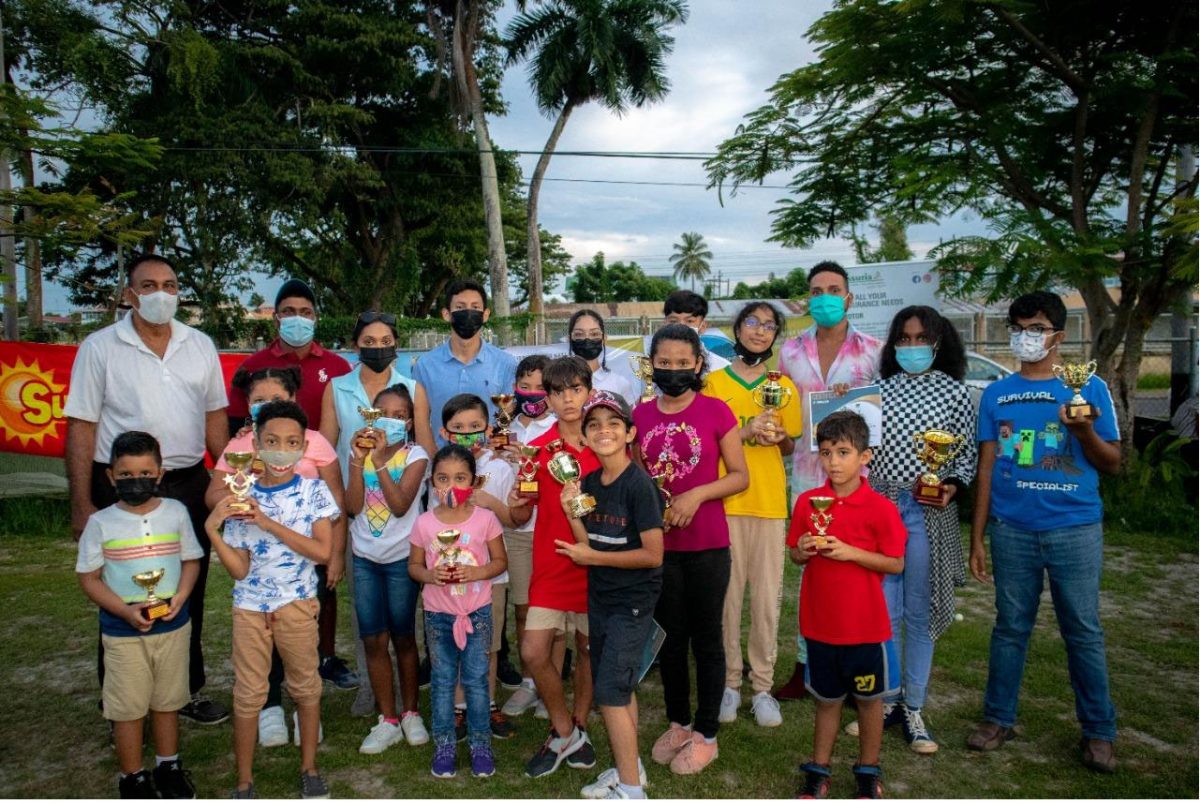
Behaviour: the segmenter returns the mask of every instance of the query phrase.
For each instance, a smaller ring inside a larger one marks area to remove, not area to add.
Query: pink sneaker
[[[699,773],[716,759],[720,754],[715,740],[711,743],[707,742],[701,733],[695,732],[691,739],[675,756],[670,765],[670,770],[677,775],[690,775]]]
[[[653,744],[651,756],[654,762],[664,765],[669,765],[680,751],[686,746],[690,744],[693,732],[676,723],[672,722],[668,730],[661,735]]]

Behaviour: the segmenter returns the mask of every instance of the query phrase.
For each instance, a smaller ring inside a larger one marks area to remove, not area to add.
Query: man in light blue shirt
[[[452,333],[448,341],[420,357],[412,370],[416,385],[414,404],[414,424],[416,440],[431,456],[446,443],[438,434],[443,406],[452,397],[461,393],[472,393],[482,398],[488,406],[489,416],[494,416],[495,407],[490,398],[493,394],[512,393],[515,381],[516,358],[499,348],[483,341],[480,331],[490,316],[485,289],[480,283],[469,279],[455,279],[447,287],[442,317],[451,325]]]

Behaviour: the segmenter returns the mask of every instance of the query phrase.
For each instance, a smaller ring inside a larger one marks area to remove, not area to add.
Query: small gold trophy
[[[1052,365],[1052,373],[1069,388],[1074,391],[1074,395],[1066,405],[1066,415],[1068,419],[1096,418],[1099,414],[1098,409],[1082,396],[1081,391],[1095,373],[1098,365],[1094,360],[1084,364],[1076,364],[1068,363],[1061,365]]]
[[[364,420],[366,428],[373,433],[374,426],[378,419],[383,417],[384,413],[381,409],[373,407],[365,407],[359,406],[357,409],[359,414]],[[365,449],[370,449],[374,447],[374,440],[363,436],[356,441],[356,445]]]
[[[224,453],[224,458],[234,472],[225,476],[224,481],[236,500],[230,504],[230,509],[242,513],[248,513],[252,507],[245,501],[255,481],[254,474],[250,470],[255,458],[255,452],[238,452],[233,451]]]
[[[794,395],[791,389],[783,386],[780,381],[783,375],[781,371],[767,371],[765,380],[752,393],[753,400],[769,417],[767,422],[773,434],[779,417],[779,410],[787,406],[793,399]]]
[[[808,498],[815,512],[809,516],[815,531],[814,536],[819,550],[828,544],[826,539],[828,528],[834,517],[829,511],[835,501],[835,497],[823,496],[815,496]]]
[[[453,572],[461,560],[463,552],[462,548],[456,545],[461,536],[461,531],[454,529],[444,529],[436,533],[435,537],[441,546],[440,554],[436,564],[448,566]],[[465,594],[466,588],[465,584],[457,584],[451,588],[451,595],[461,596]]]
[[[496,428],[493,432],[492,441],[493,447],[502,447],[510,444],[512,432],[509,427],[513,420],[513,414],[511,407],[515,394],[495,394],[490,397],[496,409],[495,416]]]
[[[552,477],[559,483],[564,485],[569,482],[578,481],[581,477],[582,471],[578,460],[568,452],[561,450],[561,440],[557,440],[547,446],[553,453],[547,464],[547,468]],[[572,518],[579,519],[595,510],[596,504],[595,498],[588,494],[582,493],[568,501],[569,513]],[[558,444],[558,451],[554,448]]]
[[[147,595],[141,610],[142,616],[147,620],[154,620],[162,617],[169,613],[170,607],[168,602],[157,598],[154,589],[164,576],[165,568],[158,569],[141,572],[133,575],[132,580],[146,591]]]
[[[956,457],[963,447],[966,439],[963,435],[937,429],[932,429],[922,432],[914,433],[912,437],[918,459],[926,465],[927,471],[919,476],[914,492],[916,501],[927,504],[939,504],[943,493],[942,482],[938,474],[943,467]]]
[[[666,488],[665,484],[669,476],[667,473],[652,476],[652,477],[663,499],[664,503],[663,518],[665,519],[671,507],[673,499],[673,495],[671,491]]]
[[[640,401],[645,402],[654,400],[656,396],[653,381],[653,366],[650,357],[645,355],[631,355],[629,358],[632,365],[634,374],[643,384]]]
[[[517,492],[518,496],[527,499],[537,499],[539,494],[539,484],[536,478],[538,469],[536,457],[540,451],[540,447],[523,445],[519,447],[521,457],[518,469],[518,483]]]

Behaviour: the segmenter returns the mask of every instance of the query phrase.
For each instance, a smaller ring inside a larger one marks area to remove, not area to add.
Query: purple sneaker
[[[452,778],[456,776],[456,766],[457,760],[456,745],[453,741],[446,743],[439,743],[435,747],[431,768],[431,774],[437,778]]]
[[[495,772],[496,767],[493,753],[489,745],[477,745],[470,748],[470,759],[472,772],[475,777],[483,778],[492,776]]]

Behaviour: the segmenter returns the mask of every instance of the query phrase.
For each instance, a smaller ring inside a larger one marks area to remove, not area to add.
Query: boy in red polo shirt
[[[599,467],[599,460],[583,442],[582,424],[583,408],[591,393],[591,370],[582,358],[571,356],[551,360],[541,374],[551,412],[557,417],[557,424],[529,444],[541,448],[537,456],[538,514],[534,528],[528,614],[521,646],[522,665],[532,677],[549,714],[552,727],[548,739],[527,764],[526,774],[534,779],[554,772],[563,761],[573,768],[593,768],[596,756],[586,733],[586,720],[592,704],[592,679],[588,652],[587,569],[558,553],[555,541],[575,541],[572,529],[560,501],[562,486],[546,468],[555,452],[562,451],[572,455],[580,465],[582,478]],[[567,709],[560,670],[550,657],[556,635],[567,633],[572,626],[576,633],[576,657],[574,677],[574,713]],[[530,501],[510,495],[511,516],[518,527],[531,517]]]
[[[825,798],[829,793],[832,752],[846,695],[853,694],[857,700],[859,727],[859,758],[853,769],[857,785],[856,798],[882,798],[879,758],[883,727],[882,698],[899,690],[900,677],[882,585],[883,575],[902,572],[907,535],[896,506],[863,482],[862,472],[872,456],[867,425],[859,414],[841,410],[822,420],[816,429],[820,461],[829,479],[824,486],[802,493],[796,503],[787,540],[793,562],[807,565],[800,600],[800,632],[809,645],[805,685],[816,701],[813,759],[800,768],[806,774],[799,798]],[[823,513],[813,505],[823,497],[833,501]]]

